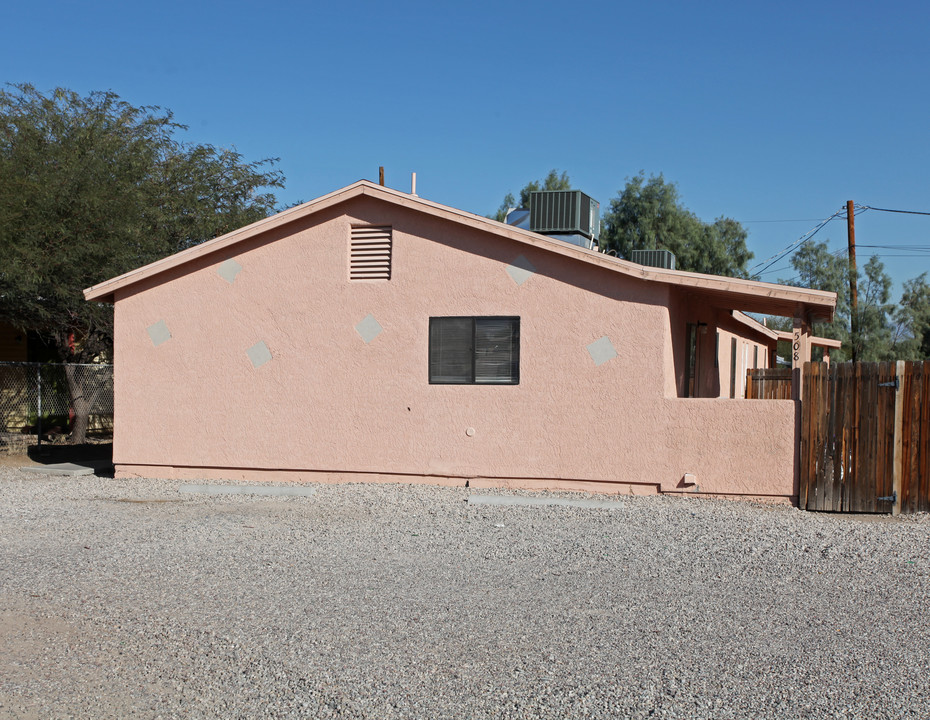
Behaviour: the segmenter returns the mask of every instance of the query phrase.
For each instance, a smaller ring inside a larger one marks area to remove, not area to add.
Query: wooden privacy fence
[[[746,399],[792,399],[792,370],[788,368],[769,368],[765,369],[747,369]]]
[[[848,363],[838,364],[806,363],[804,367],[800,461],[799,505],[802,509],[851,512],[908,513],[930,510],[930,366],[929,362]]]

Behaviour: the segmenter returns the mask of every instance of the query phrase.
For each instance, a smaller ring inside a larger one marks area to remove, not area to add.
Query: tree
[[[820,242],[811,241],[801,246],[791,259],[791,264],[798,275],[790,280],[780,279],[779,283],[833,292],[837,294],[837,305],[833,323],[815,323],[812,330],[815,335],[841,340],[842,348],[835,356],[841,361],[851,358],[854,343],[858,358],[863,361],[879,361],[893,359],[896,354],[893,331],[890,322],[893,306],[890,302],[891,280],[877,256],[870,258],[858,276],[858,332],[854,338],[851,329],[851,311],[848,261],[845,254],[833,254],[828,249],[828,241]]]
[[[858,286],[857,333],[850,335],[850,343],[855,345],[855,357],[862,361],[871,362],[885,361],[894,359],[893,348],[893,333],[890,324],[890,316],[893,311],[893,305],[889,303],[892,283],[891,279],[884,270],[884,266],[877,256],[872,256],[863,268],[864,277],[860,276]]]
[[[712,274],[746,277],[746,263],[753,256],[746,246],[747,233],[740,223],[730,218],[721,217],[709,224],[702,221],[681,203],[677,185],[665,181],[662,173],[646,178],[642,170],[637,176],[628,179],[624,188],[610,203],[608,211],[604,216],[601,246],[629,260],[634,249],[666,249],[675,254],[677,269]]]
[[[892,343],[892,349],[896,359],[907,360],[921,360],[930,358],[930,286],[927,282],[927,273],[923,273],[917,277],[905,282],[900,302],[894,312],[894,335]]]
[[[558,170],[552,169],[545,178],[539,181],[530,181],[520,192],[519,203],[512,193],[508,193],[493,218],[499,222],[504,222],[509,211],[515,208],[529,208],[530,193],[543,190],[548,191],[572,189],[569,177],[566,171],[559,174]]]
[[[835,356],[838,361],[846,360],[849,352],[849,268],[845,256],[837,256],[829,251],[827,242],[810,241],[802,245],[791,258],[790,262],[797,275],[791,279],[779,279],[778,283],[832,292],[837,293],[837,303],[834,319],[831,323],[814,323],[812,330],[815,335],[840,340],[844,345]]]
[[[181,142],[176,135],[186,127],[174,122],[171,113],[152,106],[134,107],[111,92],[94,92],[85,97],[61,87],[45,95],[26,83],[0,90],[0,319],[25,330],[33,330],[55,347],[62,362],[87,362],[112,355],[112,307],[83,301],[82,289],[269,215],[275,207],[275,197],[262,189],[283,188],[283,175],[272,169],[274,158],[247,163],[237,151]],[[87,399],[73,377],[69,384],[76,416],[71,441],[84,441]]]

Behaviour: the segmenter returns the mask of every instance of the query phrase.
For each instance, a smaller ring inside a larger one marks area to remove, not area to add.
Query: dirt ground
[[[836,719],[926,720],[930,715],[930,515],[865,522],[838,514],[804,512],[789,507],[697,498],[623,497],[610,508],[482,504],[473,489],[393,484],[314,484],[312,496],[230,495],[182,491],[176,480],[47,477],[0,467],[0,720],[163,718],[339,718],[343,720],[473,720],[660,718],[671,720],[785,720]]]

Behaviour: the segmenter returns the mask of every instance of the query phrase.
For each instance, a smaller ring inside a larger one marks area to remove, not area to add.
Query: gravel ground
[[[221,496],[178,493],[179,482],[41,477],[0,466],[0,718],[822,718],[930,718],[930,517],[872,518],[805,513],[790,508],[691,498],[624,498],[617,509],[468,505],[469,490],[399,485],[319,485],[312,497]]]

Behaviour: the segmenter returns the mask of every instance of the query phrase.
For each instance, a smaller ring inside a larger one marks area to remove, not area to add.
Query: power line
[[[874,248],[879,248],[903,251],[911,250],[918,251],[930,251],[930,245],[902,245],[880,244],[875,244],[871,245],[865,244],[860,244],[859,247]]]
[[[793,251],[812,238],[824,227],[831,221],[845,212],[845,208],[842,208],[828,218],[823,220],[811,230],[804,234],[796,241],[774,255],[758,263],[749,269],[750,273],[757,268],[763,265],[765,266],[758,272],[754,274],[756,278],[760,276],[770,267],[776,263],[787,254]]]
[[[843,247],[829,254],[834,257],[839,257],[848,253],[848,248]],[[786,282],[792,285],[798,281],[803,280],[803,275],[797,275]],[[782,268],[782,270],[792,268],[794,267],[789,265]]]
[[[788,254],[798,249],[805,243],[813,238],[829,222],[837,217],[846,216],[847,212],[845,206],[828,218],[819,222],[815,227],[796,241],[782,250],[750,268],[750,272],[761,265],[766,266],[751,276],[757,279],[766,274],[776,273],[790,268],[790,265],[768,270]],[[890,253],[875,253],[874,256],[883,257],[926,257],[925,253],[930,253],[930,246],[920,245],[860,244],[859,247],[898,251],[894,254]],[[854,206],[854,217],[870,210],[885,212],[930,216],[930,212],[879,208],[858,204]],[[795,222],[795,220],[757,220],[743,222]],[[830,254],[837,257],[848,252],[845,247]],[[787,282],[793,283],[803,278],[796,276]]]
[[[778,223],[801,222],[819,222],[821,218],[806,218],[804,219],[782,219],[760,220],[747,220],[739,221],[743,224],[756,223]]]
[[[895,209],[879,208],[868,206],[860,206],[866,210],[873,210],[877,211],[904,214],[912,214],[917,215],[930,216],[930,212],[921,211],[903,210]]]
[[[760,277],[764,274],[768,274],[768,269],[786,255],[798,249],[805,243],[810,240],[824,227],[833,219],[847,214],[847,210],[844,205],[841,209],[828,218],[822,221],[810,231],[794,243],[778,253],[750,268],[750,272],[761,265],[765,265],[754,277]],[[859,215],[869,209],[868,206],[854,205],[854,216]],[[844,248],[843,250],[837,252],[847,252]],[[777,269],[771,272],[777,272]]]
[[[872,257],[889,258],[887,257],[903,258],[907,258],[920,257],[924,258],[927,256],[915,253],[876,253],[872,255]]]

